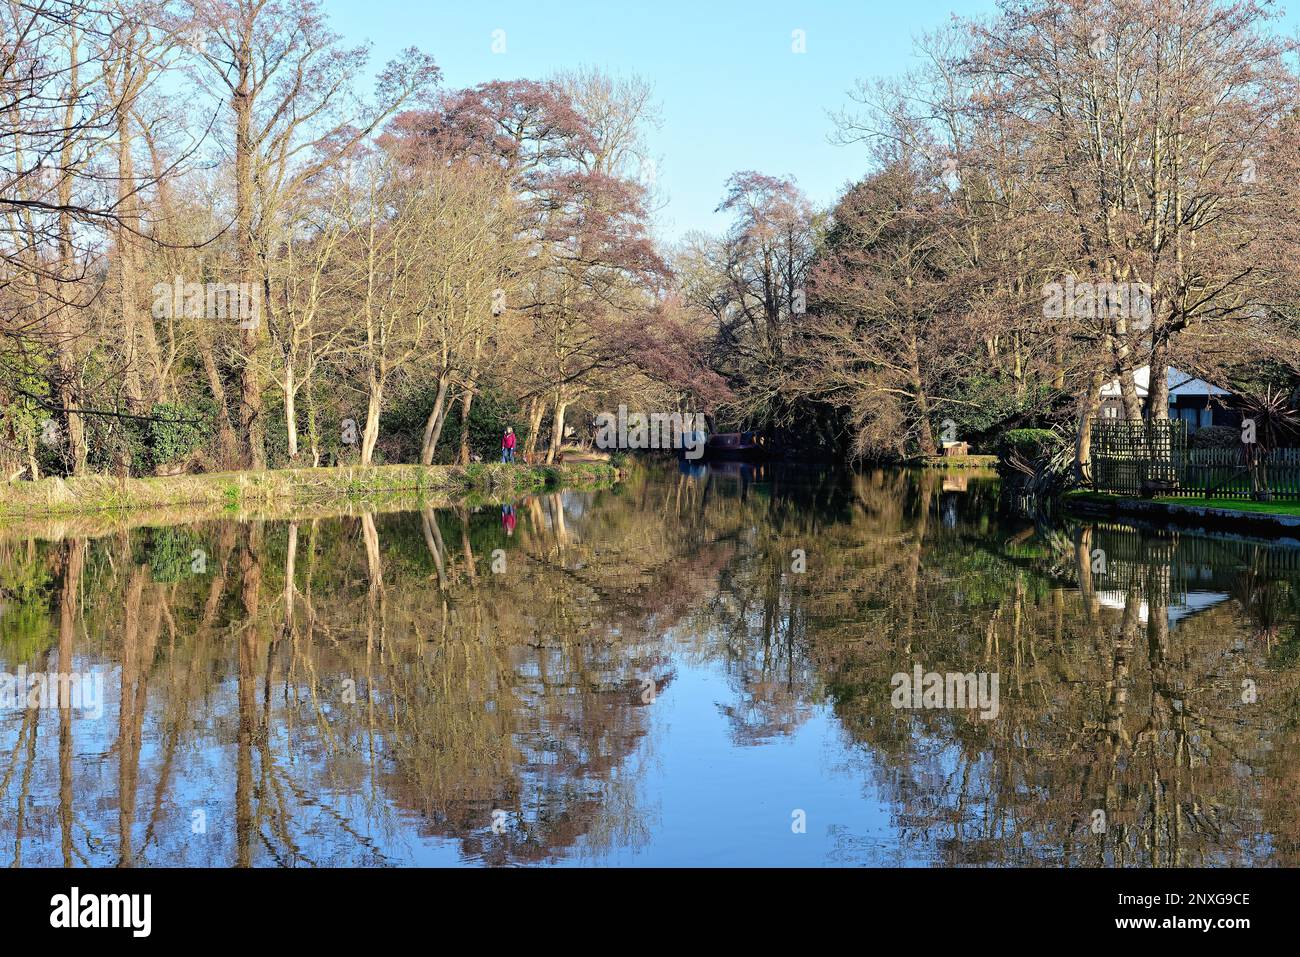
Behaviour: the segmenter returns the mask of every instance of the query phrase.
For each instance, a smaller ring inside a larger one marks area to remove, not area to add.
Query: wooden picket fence
[[[1250,472],[1244,446],[1237,448],[1189,449],[1183,486],[1172,495],[1250,499],[1252,493]],[[1258,466],[1263,483],[1275,498],[1287,500],[1300,499],[1300,448],[1280,448],[1261,454]]]
[[[1129,495],[1141,495],[1145,487],[1162,495],[1193,498],[1202,497],[1250,499],[1252,495],[1251,471],[1245,447],[1187,449],[1186,423],[1176,420],[1154,422],[1098,419],[1092,425],[1092,469],[1095,489]],[[1300,448],[1284,448],[1258,453],[1255,468],[1274,498],[1284,500],[1300,500]]]

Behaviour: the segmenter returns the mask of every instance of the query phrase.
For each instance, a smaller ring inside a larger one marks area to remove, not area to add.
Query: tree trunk
[[[1162,421],[1169,419],[1169,391],[1168,380],[1169,352],[1167,339],[1157,332],[1150,365],[1150,375],[1147,402],[1147,416],[1150,421]]]
[[[80,395],[74,384],[78,376],[73,344],[76,336],[73,320],[73,307],[64,301],[57,306],[58,328],[56,349],[57,377],[55,392],[65,417],[70,467],[73,475],[84,475],[87,470],[87,453],[84,421],[76,408]],[[72,217],[69,212],[72,207],[72,172],[75,165],[74,149],[77,145],[74,136],[65,137],[60,159],[62,174],[57,190],[61,211],[58,217],[60,260],[59,267],[62,284],[70,286],[75,278]],[[64,114],[65,130],[72,131],[76,128],[80,89],[79,85],[78,32],[74,25],[69,44],[68,97]],[[72,293],[70,289],[61,292],[60,299],[64,300]]]
[[[1127,321],[1121,317],[1114,320],[1114,331],[1111,344],[1120,386],[1121,396],[1126,416],[1130,420],[1140,420],[1142,416],[1142,405],[1136,391],[1131,350],[1128,343]]]
[[[1099,366],[1093,372],[1088,380],[1089,391],[1081,403],[1079,419],[1077,424],[1075,450],[1075,472],[1079,481],[1086,482],[1091,481],[1091,424],[1098,414],[1101,402],[1101,389],[1104,383],[1104,369]]]
[[[299,385],[296,380],[293,359],[289,358],[286,362],[284,396],[284,410],[287,435],[287,446],[288,454],[291,464],[296,464],[299,450],[299,446],[296,417],[296,393]]]
[[[383,385],[372,378],[370,384],[366,423],[363,436],[360,461],[362,465],[368,466],[372,464],[373,455],[379,435],[379,422],[382,405]]]
[[[537,442],[545,409],[540,396],[534,396],[531,401],[529,415],[529,429],[525,447],[525,461],[530,462],[535,458]]]
[[[919,424],[919,443],[922,456],[936,456],[938,452],[928,415],[928,404],[923,401],[919,404],[920,419]]]
[[[1122,403],[1124,407],[1126,418],[1130,420],[1142,420],[1142,402],[1137,394],[1133,368],[1129,367],[1119,369],[1119,379]]]
[[[319,435],[317,424],[316,407],[313,390],[309,387],[307,395],[309,440],[312,459],[312,467],[320,467],[320,458]]]
[[[253,98],[250,73],[253,54],[246,44],[239,52],[240,83],[232,99],[236,129],[235,159],[236,231],[235,239],[240,280],[247,290],[259,289],[256,278],[257,269],[253,217],[254,186],[253,173],[255,144],[252,129]],[[244,466],[256,470],[265,469],[266,463],[262,401],[261,360],[262,332],[260,316],[254,321],[245,321],[248,317],[241,317],[239,338],[241,355],[239,360],[240,388],[239,424]]]
[[[478,372],[482,349],[482,338],[481,334],[476,337],[472,363],[467,378],[464,395],[462,397],[462,426],[457,461],[462,465],[468,465],[470,461],[470,416],[472,405],[476,392]]]
[[[217,443],[216,456],[219,468],[223,470],[233,467],[236,463],[237,447],[237,437],[231,423],[227,395],[214,355],[214,351],[210,341],[200,334],[199,351],[208,385],[216,407]]]
[[[921,454],[927,456],[932,456],[938,454],[930,421],[930,406],[921,375],[919,357],[915,341],[913,340],[911,354],[911,386],[919,420],[918,427],[918,436]]]
[[[554,409],[554,417],[552,425],[552,436],[550,446],[547,451],[546,464],[553,464],[559,452],[559,448],[563,440],[565,412],[567,408],[568,402],[562,399],[562,393],[557,392]]]
[[[432,464],[433,458],[440,435],[444,418],[443,414],[449,383],[449,378],[445,373],[439,376],[436,398],[425,424],[421,452],[421,463],[426,466]]]
[[[462,398],[462,426],[457,461],[462,465],[467,465],[470,461],[469,425],[472,404],[475,394],[475,379],[471,376]]]
[[[60,305],[61,320],[57,350],[57,365],[55,389],[59,404],[65,415],[68,459],[69,468],[73,475],[85,475],[87,470],[87,452],[84,420],[76,408],[80,391],[74,386],[78,375],[71,339],[76,335],[72,330],[71,313],[72,307]]]
[[[136,121],[150,154],[152,174],[161,220],[155,225],[155,234],[164,244],[170,241],[175,215],[167,164],[158,148],[156,140],[150,129],[136,116]],[[157,339],[157,333],[153,316],[145,326],[153,342],[153,348],[158,354],[159,380],[156,393],[161,397],[176,398],[177,392],[171,372],[177,354],[175,329],[178,317],[172,316],[164,327],[167,333],[167,355],[164,361]],[[228,425],[228,412],[223,408],[222,413],[226,416]]]
[[[444,404],[438,420],[434,436],[435,445],[438,440],[444,428],[447,417],[448,418],[453,402],[449,399]]]
[[[119,291],[119,305],[122,327],[122,345],[124,356],[123,382],[129,411],[138,414],[144,412],[152,403],[145,401],[137,346],[140,338],[140,317],[136,298],[134,258],[130,229],[132,225],[134,200],[132,193],[134,176],[129,114],[124,114],[119,122],[118,153],[118,192],[121,221],[116,230]]]

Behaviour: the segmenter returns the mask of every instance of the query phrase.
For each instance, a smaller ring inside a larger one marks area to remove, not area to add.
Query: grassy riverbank
[[[386,466],[294,469],[121,479],[104,475],[8,484],[0,497],[0,521],[35,516],[64,516],[109,511],[164,508],[180,506],[236,512],[261,506],[332,498],[353,499],[384,498],[397,494],[444,499],[480,495],[503,498],[561,487],[596,487],[616,482],[619,472],[607,463],[578,463],[549,466],[474,464],[467,466],[390,465]]]
[[[995,467],[998,463],[997,455],[981,454],[967,454],[965,455],[944,455],[920,456],[904,460],[902,464],[909,467],[936,469],[982,469]]]
[[[1300,502],[1290,501],[1279,501],[1265,502],[1243,499],[1159,496],[1146,500],[1140,500],[1118,495],[1086,491],[1067,492],[1066,498],[1073,501],[1090,501],[1098,503],[1115,503],[1125,501],[1146,501],[1188,509],[1211,509],[1221,511],[1233,511],[1290,516],[1300,516]]]
[[[1296,538],[1300,534],[1300,504],[1291,501],[1259,502],[1247,500],[1162,497],[1151,499],[1140,499],[1104,493],[1078,490],[1064,494],[1060,502],[1067,511],[1086,516],[1127,517],[1215,530],[1276,537]]]

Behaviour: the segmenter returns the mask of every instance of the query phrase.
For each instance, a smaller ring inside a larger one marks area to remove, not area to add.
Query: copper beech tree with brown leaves
[[[455,383],[466,413],[488,355],[503,369],[517,400],[528,408],[525,455],[534,455],[547,411],[552,422],[545,460],[553,462],[565,436],[567,411],[577,401],[592,394],[598,378],[628,366],[629,335],[655,306],[655,289],[667,272],[649,235],[646,189],[638,178],[642,127],[651,113],[648,86],[633,80],[618,84],[598,73],[583,73],[547,81],[495,82],[445,96],[435,109],[398,116],[387,141],[392,151],[412,166],[476,160],[501,170],[513,190],[515,216],[511,239],[520,241],[523,253],[500,290],[497,328],[473,339],[468,355],[461,349],[455,375],[438,379]],[[430,423],[444,406],[446,391],[440,384]]]

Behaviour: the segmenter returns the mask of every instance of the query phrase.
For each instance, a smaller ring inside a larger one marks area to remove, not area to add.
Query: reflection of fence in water
[[[1099,549],[1105,559],[1103,568],[1094,574],[1094,585],[1099,591],[1126,592],[1137,586],[1144,600],[1158,604],[1183,604],[1190,591],[1230,591],[1242,572],[1249,571],[1265,578],[1300,579],[1300,548],[1288,545],[1166,532],[1153,532],[1125,526],[1102,524],[1094,527],[1091,545],[1094,555]]]
[[[1097,526],[1092,541],[1093,556],[1099,553],[1105,560],[1095,567],[1093,582],[1099,592],[1127,593],[1136,588],[1146,602],[1162,605],[1176,604],[1185,599],[1186,587],[1172,571],[1176,566],[1177,536],[1145,533],[1125,526]]]

